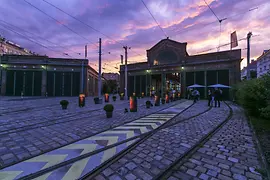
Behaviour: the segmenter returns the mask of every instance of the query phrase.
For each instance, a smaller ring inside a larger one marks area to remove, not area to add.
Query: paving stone
[[[178,178],[181,179],[189,180],[194,178],[194,177],[188,174],[184,173],[177,171],[179,172],[177,172],[172,175]]]
[[[154,159],[158,160],[158,161],[162,159],[163,157],[159,155],[155,155],[157,156],[154,156]]]
[[[190,169],[188,169],[186,173],[192,176],[196,177],[198,173],[197,171]]]
[[[244,170],[233,167],[231,167],[231,172],[236,174],[240,174],[244,175],[245,171]]]
[[[220,174],[218,175],[218,179],[223,180],[233,180],[233,179],[227,176]]]
[[[212,170],[208,170],[207,173],[209,175],[213,177],[216,177],[218,173],[216,171]]]
[[[246,175],[249,179],[250,178],[257,180],[261,180],[263,178],[257,174],[251,173],[252,172],[247,172]]]
[[[222,170],[221,174],[222,172],[222,174],[227,176],[230,177],[232,176],[232,173],[230,171],[226,170]]]
[[[229,169],[231,167],[227,165],[222,163],[220,163],[219,162],[218,167],[225,169]]]
[[[239,174],[234,174],[233,177],[234,179],[241,180],[246,180],[248,179],[244,176]]]
[[[134,174],[130,173],[128,174],[124,177],[128,180],[135,180],[137,178]]]
[[[235,163],[239,162],[239,160],[235,158],[229,157],[228,160]]]
[[[115,174],[111,176],[110,175],[109,180],[121,180],[123,179],[119,176]]]
[[[108,168],[104,170],[103,173],[104,175],[108,177],[109,176],[113,174],[115,172],[110,168]]]
[[[132,170],[136,168],[137,166],[135,163],[131,162],[128,163],[124,166],[126,167],[130,170]]]
[[[201,174],[199,177],[199,178],[204,180],[208,180],[209,176],[205,174]]]
[[[226,158],[227,157],[221,154],[217,154],[216,157],[222,159],[224,159],[225,161]]]
[[[207,169],[206,168],[201,166],[198,166],[194,169],[202,173],[206,173]]]
[[[199,161],[195,159],[189,159],[189,161],[197,165],[201,165],[202,163]]]
[[[7,160],[15,157],[14,154],[9,153],[9,154],[2,155],[1,158],[4,162],[5,161]]]
[[[209,169],[213,170],[219,173],[221,170],[221,169],[216,166],[211,165],[207,164],[206,164],[203,166]]]
[[[96,180],[107,180],[101,175],[99,175],[94,178]]]

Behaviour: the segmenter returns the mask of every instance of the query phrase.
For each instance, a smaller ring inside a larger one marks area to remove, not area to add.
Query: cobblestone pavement
[[[100,104],[94,105],[93,103],[89,103],[85,106],[87,107],[80,108],[76,103],[72,103],[68,110],[62,110],[61,107],[47,107],[39,110],[35,110],[10,114],[2,116],[0,116],[0,121],[1,125],[0,130],[0,135],[2,131],[7,131],[10,129],[19,128],[35,124],[40,123],[40,125],[44,125],[44,123],[48,122],[49,124],[61,121],[68,121],[74,119],[82,118],[86,118],[90,116],[94,116],[102,114],[104,114],[104,112],[103,108],[104,104]],[[115,110],[119,110],[119,109],[123,110],[124,108],[128,108],[129,102],[127,101],[118,101],[110,103],[115,106]],[[145,100],[140,99],[138,102],[139,106],[140,105],[144,104]]]
[[[7,166],[29,158],[60,147],[75,141],[92,135],[107,129],[138,118],[155,112],[181,102],[180,100],[175,102],[164,105],[147,109],[143,106],[138,107],[138,112],[130,113],[124,113],[124,109],[120,110],[114,112],[113,118],[107,119],[105,114],[103,110],[102,115],[94,116],[89,115],[89,117],[67,122],[34,129],[11,133],[10,134],[0,135],[0,168],[3,168]],[[79,113],[76,117],[77,118],[81,117]]]
[[[71,112],[77,106],[79,110],[78,103],[78,97],[50,97],[52,98],[34,99],[22,100],[10,101],[4,100],[0,100],[0,115],[3,114],[12,114],[25,113],[33,110],[43,112],[41,111],[45,109],[44,108],[48,109],[52,108],[61,110],[60,101],[64,99],[69,101],[69,106],[68,108]],[[86,97],[86,102],[85,107],[90,108],[93,106],[96,107],[102,105],[102,104],[99,105],[94,105],[94,104],[94,97]],[[118,97],[116,102],[113,102],[111,98],[110,99],[110,103],[122,103],[124,102],[120,101]],[[128,102],[127,100],[124,101]]]
[[[180,121],[191,117],[195,115],[197,115],[204,112],[205,111],[209,109],[209,107],[207,105],[207,101],[203,100],[201,100],[199,101],[192,106],[193,107],[188,109],[177,118],[174,119],[170,122],[167,124],[169,125]]]
[[[101,180],[105,179],[114,180],[125,179],[129,180],[136,179],[141,179],[148,180],[152,179],[160,173],[174,161],[183,154],[194,145],[205,135],[209,132],[226,118],[229,113],[229,109],[223,102],[221,108],[215,108],[199,116],[164,129],[160,130],[138,146],[130,152],[125,155],[115,162],[108,167],[99,174],[91,179]],[[178,117],[176,117],[181,119],[181,116],[193,116],[193,112],[200,111],[198,110],[199,102],[197,106],[191,107],[191,109],[197,109],[193,111],[187,111]],[[200,107],[205,108],[203,105]]]
[[[255,170],[260,168],[258,157],[252,138],[252,133],[247,123],[247,121],[242,111],[237,107],[233,105],[233,111],[234,111],[232,119],[228,122],[212,137],[194,154],[189,159],[184,162],[180,162],[182,165],[177,168],[174,172],[168,179],[172,180],[177,179],[201,179],[205,180],[212,179],[210,180],[219,179],[223,180],[238,179],[244,180],[251,179],[255,179],[257,180],[262,179],[261,175],[257,172]]]

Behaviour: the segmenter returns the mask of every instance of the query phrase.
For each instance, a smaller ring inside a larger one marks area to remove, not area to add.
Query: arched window
[[[171,50],[164,50],[166,51],[161,51],[156,59],[156,62],[157,60],[159,65],[161,64],[165,64],[176,63],[177,61],[177,56],[175,52]]]

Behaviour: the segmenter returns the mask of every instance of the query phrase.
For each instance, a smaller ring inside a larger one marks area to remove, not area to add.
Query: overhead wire
[[[45,41],[46,41],[51,44],[52,44],[56,45],[53,47],[60,47],[64,49],[68,49],[69,51],[73,51],[72,52],[77,54],[81,56],[81,53],[76,52],[71,49],[63,47],[64,46],[58,45],[55,43],[51,41],[40,36],[38,36],[35,34],[31,32],[25,30],[19,27],[5,21],[1,19],[0,20],[0,21],[8,25],[18,29],[21,31],[23,31],[36,37],[44,40]],[[32,37],[26,36],[30,38]],[[49,47],[51,46],[46,46]]]
[[[93,27],[77,18],[69,13],[68,13],[55,5],[51,3],[46,0],[41,0],[48,4],[62,12],[70,17],[86,26],[91,29],[101,34],[109,39],[110,39],[118,44],[122,45],[120,46],[125,46],[124,44],[116,40],[102,32]],[[130,51],[140,56],[144,56],[132,50]]]
[[[55,52],[59,54],[60,55],[66,55],[70,57],[73,57],[64,52],[54,50],[54,49],[49,48],[46,46],[42,44],[41,44],[38,42],[32,40],[26,36],[21,34],[14,30],[13,29],[2,26],[4,28],[14,33],[19,35],[32,42],[40,46],[42,46],[42,47]],[[5,29],[0,28],[3,30]]]
[[[153,19],[156,23],[160,29],[163,33],[166,39],[168,36],[165,32],[164,30],[157,21],[155,17],[153,15],[150,10],[145,3],[144,0],[141,0],[141,1],[149,13],[152,17]]]
[[[182,29],[182,30],[171,35],[169,35],[169,37],[173,37],[178,35],[189,31],[193,29],[197,28],[198,25],[203,25],[201,26],[205,27],[209,25],[216,23],[216,21],[214,21],[207,23],[202,23],[204,22],[193,25],[195,26],[190,26],[184,29]],[[259,7],[269,3],[270,2],[267,2],[263,3],[254,7],[250,8],[247,12],[246,10],[241,12],[242,13],[238,13],[231,16],[226,17],[226,19],[229,19],[239,15],[249,13],[250,11],[257,10]],[[156,42],[158,40],[151,40],[153,41],[148,41],[148,43]],[[139,41],[138,41],[134,41],[138,43],[144,43]],[[224,17],[223,19],[225,19]]]
[[[219,48],[222,47],[230,45],[235,42],[242,41],[242,40],[246,40],[248,38],[246,37],[240,39],[239,40],[228,43],[223,44],[219,46]],[[210,48],[212,49],[209,49],[199,52],[196,53],[199,54],[210,51],[216,49],[214,48]],[[260,35],[252,35],[252,37],[255,37]]]
[[[64,27],[80,37],[88,42],[89,42],[97,47],[99,46],[97,44],[92,42],[92,41],[85,37],[79,34],[75,31],[66,25],[62,23],[58,20],[47,13],[34,5],[26,0],[22,0],[25,2],[29,5],[36,9],[47,16],[55,21]]]

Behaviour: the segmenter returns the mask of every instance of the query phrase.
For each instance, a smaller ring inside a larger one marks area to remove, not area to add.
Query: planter
[[[114,102],[115,100],[116,102],[116,97],[115,96],[112,98]]]
[[[120,100],[124,100],[124,97],[120,97]]]
[[[106,111],[106,117],[108,118],[112,118],[113,112]]]
[[[62,109],[67,109],[67,107],[69,103],[67,100],[62,100],[61,99],[60,104],[62,107]]]
[[[94,101],[95,104],[99,104],[99,98],[95,98]]]
[[[147,104],[146,107],[146,108],[150,108],[151,106],[151,104]]]

